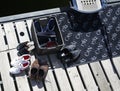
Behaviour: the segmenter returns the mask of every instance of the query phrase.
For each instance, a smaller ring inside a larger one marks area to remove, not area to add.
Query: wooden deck
[[[23,72],[22,74],[15,76],[10,76],[9,72],[10,66],[11,68],[10,61],[12,60],[17,56],[17,52],[16,47],[19,43],[26,41],[31,41],[31,37],[30,31],[32,19],[28,18],[28,19],[12,21],[3,23],[0,24],[0,91],[120,91],[120,78],[119,80],[120,74],[120,57],[117,57],[113,59],[115,67],[116,67],[118,74],[118,75],[114,73],[110,60],[105,60],[91,63],[77,66],[70,67],[68,68],[63,64],[57,59],[54,56],[54,54],[41,56],[42,59],[47,60],[48,60],[49,66],[50,66],[49,69],[45,82],[37,82],[29,79],[27,75],[27,72]],[[31,62],[35,61],[34,60],[34,56],[32,56]],[[24,33],[24,36],[21,35],[21,32]]]

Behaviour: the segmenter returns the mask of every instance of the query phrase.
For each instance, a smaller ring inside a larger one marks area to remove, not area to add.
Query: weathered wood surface
[[[101,66],[100,67],[100,63],[98,62],[93,62],[95,63],[91,63],[90,65],[96,80],[100,90],[103,91],[111,91],[110,84],[107,80]]]
[[[102,61],[102,64],[107,76],[113,90],[114,91],[120,91],[120,81],[118,77],[115,73],[113,69],[109,59],[107,60]]]
[[[67,68],[68,74],[70,78],[70,80],[72,84],[74,90],[77,91],[86,91],[86,89],[84,87],[81,79],[77,69],[76,67],[69,67],[71,68]]]
[[[14,79],[10,76],[9,72],[10,66],[8,56],[6,52],[2,52],[1,54],[0,52],[0,69],[1,77],[3,84],[4,90],[6,91],[10,90],[8,91],[16,91],[14,81]]]
[[[117,58],[113,58],[113,61],[118,73],[118,74],[120,78],[120,57],[115,57]]]
[[[79,71],[80,69],[81,74],[86,86],[88,91],[98,91],[98,88],[93,77],[89,67],[88,64],[83,65],[79,66]]]
[[[14,26],[12,22],[8,22],[10,23],[5,23],[4,25],[4,29],[6,34],[7,42],[8,40],[9,49],[16,48],[16,47],[18,44],[17,36],[16,35]]]
[[[26,91],[24,90],[28,91],[30,90],[30,88],[28,82],[27,77],[25,73],[26,72],[22,72],[20,75],[16,76],[15,77],[15,78],[17,85],[19,91]],[[14,60],[14,59],[17,55],[17,50],[12,50],[9,52],[10,54],[11,61]]]
[[[104,60],[100,62],[95,62],[87,64],[76,66],[71,67],[67,67],[63,64],[57,59],[55,54],[48,55],[42,56],[43,55],[40,56],[41,60],[47,60],[49,65],[49,70],[46,78],[44,82],[39,82],[32,80],[28,78],[28,74],[25,72],[17,76],[10,76],[9,72],[10,66],[11,68],[10,61],[12,61],[17,55],[17,50],[15,49],[18,44],[22,42],[29,41],[31,41],[30,34],[31,36],[30,32],[32,21],[30,18],[29,20],[12,22],[5,23],[0,26],[0,73],[1,79],[0,91],[46,91],[120,91],[120,80],[118,76],[119,75],[120,77],[120,57],[113,58],[113,61],[118,73],[118,75],[114,73],[110,60]],[[31,64],[35,59],[34,54],[31,59]],[[6,41],[4,37],[4,36],[6,36]],[[6,42],[7,40],[7,44]],[[2,87],[3,85],[3,89]]]
[[[68,91],[66,90],[71,91],[72,91],[69,81],[69,80],[66,74],[65,69],[58,59],[54,56],[56,55],[50,55],[50,60],[52,64],[53,68],[54,66],[55,75],[56,73],[56,78],[57,78],[60,89],[60,90],[64,91]]]
[[[4,51],[4,50],[8,49],[8,45],[7,45],[5,40],[6,36],[5,35],[5,31],[3,30],[1,24],[0,27],[0,51]]]
[[[20,40],[20,42],[29,41],[28,32],[24,21],[19,21],[14,23],[17,31],[18,36]]]

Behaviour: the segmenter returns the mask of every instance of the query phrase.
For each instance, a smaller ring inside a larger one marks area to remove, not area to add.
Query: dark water
[[[69,5],[69,1],[67,0],[2,0],[2,2],[0,6],[0,17],[3,16],[5,16],[17,14],[28,12],[42,10],[52,8],[60,7],[64,7]]]

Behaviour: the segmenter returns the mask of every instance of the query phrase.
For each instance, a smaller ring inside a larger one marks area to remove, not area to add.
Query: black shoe
[[[32,79],[40,81],[44,80],[47,74],[48,70],[49,69],[48,64],[40,64],[38,59],[37,59],[32,63],[31,68],[29,73],[29,77]]]
[[[18,52],[17,55],[20,56],[24,54],[30,54],[33,49],[35,48],[34,43],[33,41],[29,42],[28,41],[26,42],[20,43],[17,47]]]
[[[39,81],[45,80],[46,76],[48,72],[49,67],[48,67],[47,63],[46,65],[40,65],[37,76],[36,75],[36,80],[41,80]]]
[[[26,47],[26,46],[28,42],[27,40],[26,42],[20,43],[17,47],[17,49],[18,51],[25,47]]]
[[[67,46],[66,46],[62,48],[61,49],[58,53],[57,57],[59,58],[57,59],[60,59],[64,57],[72,51],[76,49],[76,45],[69,45]]]
[[[76,62],[75,61],[79,58],[80,54],[80,50],[75,50],[69,53],[60,60],[64,63]]]
[[[74,62],[75,61],[79,58],[80,54],[80,50],[78,49],[76,49],[76,45],[70,45],[63,47],[57,54],[57,58],[59,59],[64,63]]]
[[[37,59],[31,64],[31,68],[29,74],[30,79],[36,79],[36,75],[37,76],[40,65]]]
[[[24,47],[18,51],[17,54],[19,56],[21,56],[25,54],[29,54],[28,48]]]
[[[67,51],[72,51],[76,49],[76,45],[67,45],[69,46],[64,46],[63,49],[62,47],[60,51],[69,50]]]

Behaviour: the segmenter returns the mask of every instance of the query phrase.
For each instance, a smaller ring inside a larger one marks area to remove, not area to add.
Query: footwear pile
[[[30,61],[31,55],[30,54],[31,52],[35,47],[33,42],[27,42],[29,41],[21,43],[17,46],[18,54],[17,52],[18,58],[17,56],[14,60],[10,61],[12,62],[10,63],[12,67],[10,68],[9,72],[12,74],[18,74],[22,72],[30,66]]]
[[[68,63],[76,61],[79,57],[80,55],[80,50],[78,49],[76,49],[76,45],[67,45],[69,46],[65,46],[58,52],[57,56],[59,60],[60,59],[63,63]]]
[[[17,55],[20,56],[24,54],[30,54],[33,49],[35,48],[34,43],[32,40],[31,42],[25,41],[27,42],[20,43],[17,47],[18,52]]]
[[[46,64],[44,60],[44,63],[40,63],[40,60],[36,59],[31,65],[32,66],[30,66],[30,62],[31,56],[30,54],[35,47],[33,42],[27,42],[29,41],[21,43],[17,46],[18,54],[17,52],[18,56],[19,57],[17,57],[13,60],[12,60],[10,64],[11,64],[12,67],[11,67],[9,71],[11,75],[12,74],[19,74],[25,70],[30,67],[30,69],[29,73],[29,77],[32,79],[39,80],[44,80],[47,74],[48,70],[48,65],[46,61]]]
[[[18,74],[22,72],[30,66],[30,60],[31,56],[28,54],[24,54],[24,55],[17,57],[13,60],[12,59],[11,64],[12,68],[10,68],[9,72],[12,74]]]
[[[32,79],[40,81],[44,80],[47,74],[48,70],[48,64],[40,64],[40,60],[36,59],[35,60],[32,64],[31,67],[29,74],[30,79]]]

